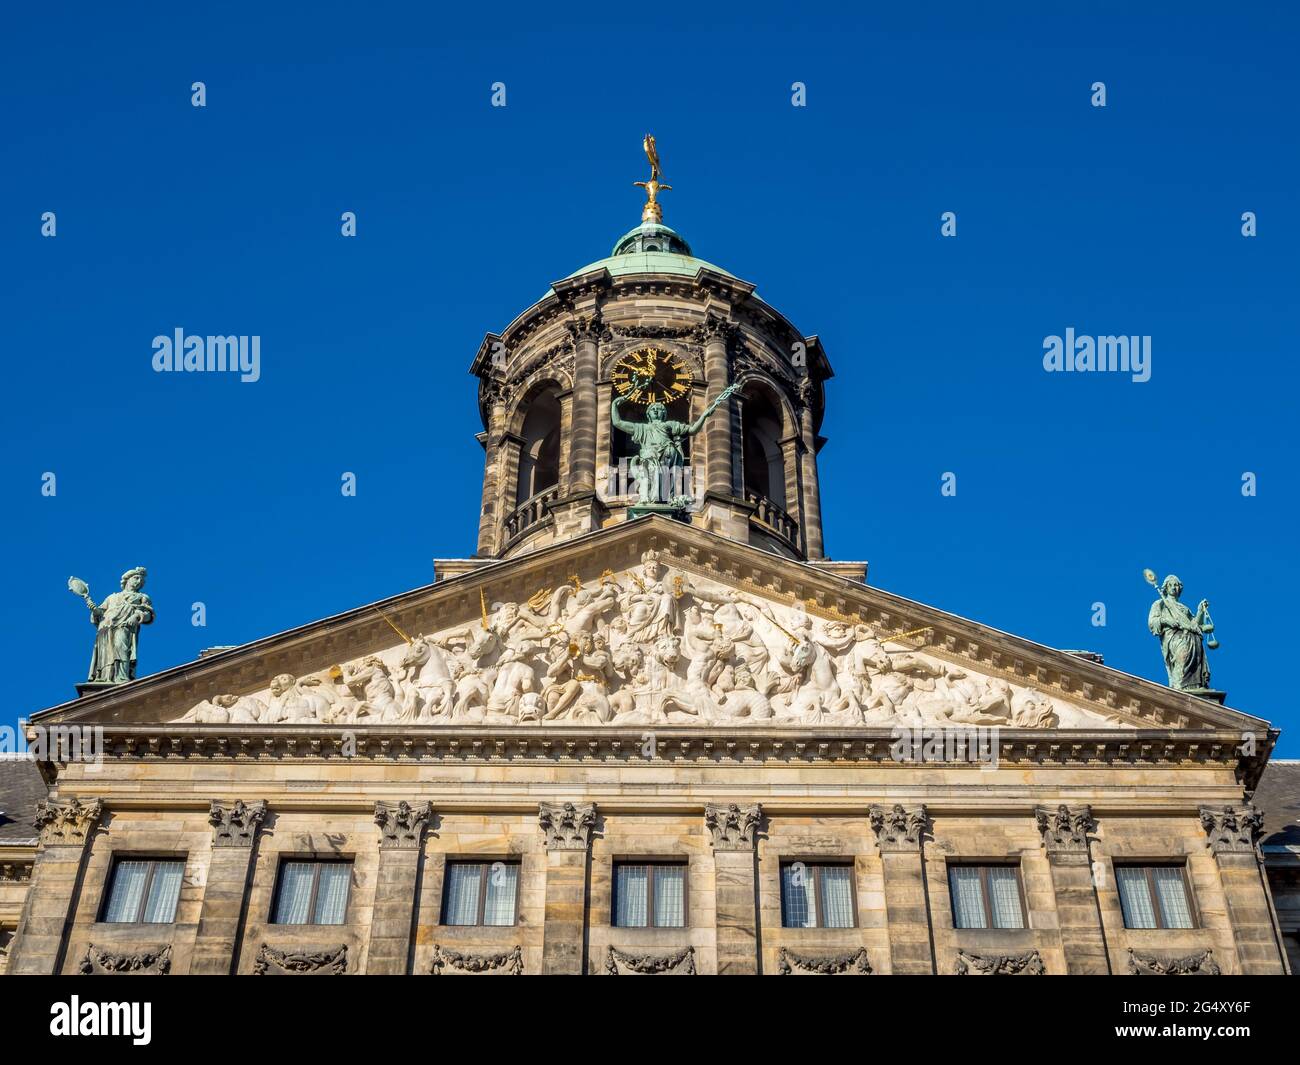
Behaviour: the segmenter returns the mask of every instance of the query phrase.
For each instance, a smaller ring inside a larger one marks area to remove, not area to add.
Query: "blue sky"
[[[0,57],[6,160],[0,180],[0,282],[7,389],[0,485],[8,504],[0,538],[10,571],[3,607],[10,721],[68,698],[86,670],[94,632],[65,581],[75,573],[102,599],[128,567],[144,563],[159,619],[142,637],[142,673],[428,583],[432,559],[473,552],[482,462],[471,360],[485,331],[501,329],[556,279],[601,256],[639,218],[642,132],[655,131],[666,171],[665,218],[706,258],[751,281],[804,332],[821,336],[833,365],[820,474],[829,554],[871,561],[871,583],[1051,645],[1099,650],[1116,668],[1164,681],[1142,567],[1181,575],[1189,602],[1210,598],[1222,643],[1210,664],[1230,703],[1284,727],[1281,754],[1300,755],[1289,610],[1295,603],[1298,189],[1296,11],[1278,5],[966,4],[875,7],[646,5],[311,5],[52,5],[9,11]],[[262,337],[261,381],[152,372],[152,337],[176,330]],[[1043,372],[1043,338],[1065,332],[1152,336],[1152,378]],[[358,237],[340,237],[341,212],[357,212]],[[957,212],[958,237],[940,237],[942,212]],[[1258,237],[1241,236],[1242,212],[1257,213]],[[807,107],[791,107],[792,82],[807,84]],[[44,211],[57,213],[57,237],[40,236]],[[1107,107],[1091,107],[1092,82],[1106,83]],[[190,106],[194,80],[207,85],[207,107]],[[341,496],[342,472],[357,474],[357,497]],[[1258,475],[1258,495],[1242,497],[1243,472]],[[507,107],[489,106],[496,81],[506,83]],[[207,627],[190,625],[193,602],[206,604]],[[947,471],[958,474],[955,498],[939,493]],[[57,496],[41,495],[43,473],[57,475]],[[1092,625],[1094,602],[1106,604],[1106,627]]]

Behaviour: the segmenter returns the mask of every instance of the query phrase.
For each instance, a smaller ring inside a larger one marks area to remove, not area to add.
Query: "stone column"
[[[705,424],[703,431],[703,449],[707,475],[707,491],[729,499],[736,495],[733,477],[732,450],[733,412],[730,407],[719,409]],[[712,403],[729,383],[728,341],[736,329],[734,325],[710,313],[701,329],[704,340],[705,407]]]
[[[816,435],[813,423],[812,403],[813,385],[811,378],[804,376],[799,381],[800,459],[802,490],[802,500],[800,520],[805,552],[809,559],[819,559],[824,557],[824,551],[816,452]]]
[[[408,973],[420,876],[424,831],[432,815],[431,803],[425,802],[413,805],[405,801],[395,804],[376,802],[374,819],[380,830],[380,855],[376,877],[375,901],[371,919],[367,966],[368,974],[401,975]]]
[[[703,820],[711,838],[715,868],[715,896],[717,968],[718,975],[757,975],[760,970],[760,930],[758,924],[755,848],[757,831],[761,823],[762,811],[760,804],[742,806],[733,803],[726,805],[707,804]]]
[[[930,925],[930,911],[923,859],[923,837],[929,822],[925,805],[906,807],[899,803],[888,808],[878,805],[870,806],[869,821],[876,836],[883,869],[884,890],[892,973],[896,975],[936,973]]]
[[[212,845],[190,973],[207,975],[229,975],[235,973],[247,894],[258,832],[266,812],[266,802],[224,804],[214,800],[210,805],[209,821],[213,827]]]
[[[1106,975],[1111,971],[1091,862],[1088,835],[1095,825],[1090,806],[1071,807],[1060,805],[1055,808],[1039,807],[1034,812],[1050,867],[1058,917],[1059,930],[1068,974]]]
[[[85,860],[93,832],[103,813],[102,800],[94,799],[84,802],[74,798],[67,801],[42,800],[38,804],[34,823],[40,833],[40,846],[10,953],[7,974],[12,975],[51,975],[60,972],[66,948],[66,939],[80,892]]]
[[[1284,971],[1282,956],[1262,878],[1262,871],[1257,846],[1263,823],[1262,815],[1252,804],[1240,807],[1200,807],[1200,818],[1208,837],[1208,843],[1218,865],[1241,971],[1245,974],[1281,975]]]
[[[576,318],[568,327],[575,348],[571,431],[569,435],[568,478],[566,496],[576,496],[595,492],[597,398],[597,384],[599,376],[598,343],[606,329],[598,310],[592,316]]]
[[[539,821],[547,851],[542,963],[542,974],[582,975],[586,968],[588,858],[591,832],[596,820],[595,804],[553,803],[541,802],[539,806]]]
[[[504,432],[506,414],[504,381],[495,377],[484,380],[485,402],[489,411],[487,428],[484,435],[485,461],[481,503],[480,525],[476,552],[479,557],[492,557],[496,553],[501,524],[507,515],[499,513],[500,453],[501,438]]]

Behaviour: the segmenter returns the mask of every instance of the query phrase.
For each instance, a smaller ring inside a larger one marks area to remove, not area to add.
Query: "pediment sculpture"
[[[1115,716],[929,654],[896,635],[878,632],[869,625],[814,616],[802,605],[777,602],[709,580],[672,572],[652,549],[637,568],[585,587],[576,577],[557,588],[542,588],[525,602],[482,602],[481,617],[470,624],[409,638],[393,647],[302,676],[276,674],[259,693],[216,695],[193,706],[179,721],[206,724],[608,725],[613,726],[694,725],[851,726],[930,728],[961,725],[1048,728],[1124,727],[1127,723]]]

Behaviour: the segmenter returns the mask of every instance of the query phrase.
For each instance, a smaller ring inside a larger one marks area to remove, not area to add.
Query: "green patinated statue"
[[[153,623],[155,615],[151,600],[142,590],[146,575],[145,567],[137,567],[122,574],[121,590],[106,597],[102,604],[96,605],[85,582],[75,577],[69,579],[67,587],[85,601],[90,611],[90,621],[98,628],[88,678],[90,684],[116,684],[136,679],[139,632],[141,625]]]
[[[738,383],[726,387],[710,405],[691,423],[669,419],[667,408],[662,402],[652,402],[646,409],[646,422],[630,422],[620,417],[620,409],[627,397],[622,395],[616,396],[611,403],[611,423],[630,436],[637,446],[639,454],[628,462],[629,472],[636,478],[640,504],[652,504],[660,482],[671,478],[672,471],[681,469],[685,462],[683,444],[686,439],[698,433],[711,415],[739,389]],[[642,387],[645,383],[638,381],[636,387]]]
[[[1206,649],[1218,648],[1218,642],[1212,635],[1214,628],[1207,600],[1201,600],[1195,613],[1179,600],[1184,587],[1177,576],[1170,574],[1157,586],[1161,596],[1151,607],[1148,619],[1148,628],[1160,641],[1168,675],[1168,683],[1171,688],[1198,694],[1211,692]],[[1155,574],[1149,570],[1144,573],[1149,583],[1156,587]]]

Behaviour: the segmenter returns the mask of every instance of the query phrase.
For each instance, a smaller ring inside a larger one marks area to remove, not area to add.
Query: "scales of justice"
[[[667,404],[690,394],[691,373],[681,359],[668,352],[648,346],[624,355],[615,363],[611,375],[617,394],[611,404],[611,424],[628,435],[637,447],[637,454],[628,460],[627,469],[636,482],[638,502],[628,510],[631,518],[650,513],[666,514],[684,520],[696,504],[690,469],[685,464],[685,442],[702,430],[709,417],[739,389],[738,383],[727,386],[694,421],[686,422],[670,418]],[[653,135],[647,133],[642,144],[651,167],[650,180],[633,184],[646,190],[647,199],[642,214],[643,226],[662,224],[662,209],[657,194],[672,187],[661,182],[662,171]],[[644,407],[644,420],[632,421],[622,415],[628,403]]]

